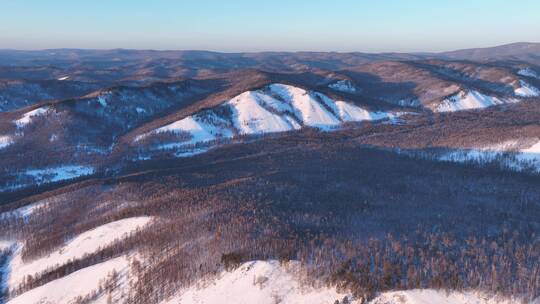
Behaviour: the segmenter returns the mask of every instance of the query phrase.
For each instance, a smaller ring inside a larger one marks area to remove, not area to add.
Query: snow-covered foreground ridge
[[[250,304],[254,303],[263,304],[297,304],[301,303],[318,304],[346,303],[344,299],[350,303],[362,303],[362,299],[356,299],[352,294],[326,286],[315,287],[301,282],[305,276],[299,263],[293,261],[282,264],[277,261],[251,261],[243,264],[238,268],[230,272],[223,272],[215,279],[203,282],[181,291],[175,296],[161,304]],[[385,292],[368,303],[373,304],[516,304],[521,302],[516,300],[493,297],[477,292],[450,292],[430,290],[408,290],[404,291]]]
[[[523,303],[517,299],[511,299],[492,296],[478,292],[454,292],[440,291],[428,289],[424,290],[416,289],[418,290],[395,291],[383,293],[375,299],[370,302],[370,304],[514,304]],[[538,300],[532,303],[538,303]]]
[[[67,304],[76,303],[77,299],[90,298],[96,299],[91,303],[108,303],[107,295],[98,293],[101,284],[103,290],[103,285],[114,278],[113,273],[117,274],[115,281],[118,289],[127,288],[127,284],[126,280],[129,275],[130,267],[128,256],[120,256],[74,272],[66,276],[52,281],[24,293],[8,301],[7,304]],[[112,299],[118,298],[115,294],[111,294]]]
[[[186,145],[207,142],[222,138],[231,138],[237,135],[250,135],[298,130],[305,126],[328,130],[339,127],[342,123],[351,122],[370,121],[395,118],[401,113],[372,112],[347,102],[334,100],[323,94],[284,84],[272,84],[260,90],[244,92],[221,105],[215,108],[205,110],[139,136],[134,140],[139,141],[149,135],[170,132],[184,135],[181,145]]]
[[[86,255],[95,253],[132,233],[151,223],[152,217],[133,217],[111,222],[82,233],[69,240],[61,247],[47,255],[31,261],[22,261],[21,246],[17,248],[7,267],[8,272],[7,287],[13,290],[29,275],[38,276],[44,272],[61,266],[71,261],[82,258]],[[39,301],[48,301],[52,303],[68,303],[78,296],[85,296],[89,292],[97,288],[99,283],[114,269],[119,271],[127,267],[126,256],[124,256],[81,269],[73,273],[26,292],[13,299],[8,303],[43,303]],[[60,286],[71,286],[73,290],[66,290]]]
[[[351,294],[338,292],[335,288],[324,287],[316,288],[301,283],[303,275],[301,265],[297,262],[290,262],[283,264],[277,261],[255,261],[245,263],[236,269],[230,272],[225,271],[213,280],[206,281],[181,291],[177,295],[162,304],[203,304],[207,303],[236,304],[269,304],[280,303],[285,304],[300,303],[321,304],[334,303],[336,299],[341,301],[344,297],[352,300]]]
[[[42,272],[50,268],[56,267],[64,264],[71,260],[83,257],[85,254],[89,254],[98,251],[99,248],[103,248],[117,240],[136,230],[137,228],[142,227],[149,223],[151,219],[150,217],[136,217],[124,219],[106,224],[85,232],[68,241],[64,246],[44,257],[28,262],[23,262],[20,254],[15,255],[10,264],[9,286],[14,287],[23,280],[25,276]]]

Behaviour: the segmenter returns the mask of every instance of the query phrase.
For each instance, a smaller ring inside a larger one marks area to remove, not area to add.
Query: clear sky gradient
[[[540,0],[534,0],[344,0],[103,0],[0,0],[0,48],[31,49],[60,48],[97,48],[101,49],[120,48],[153,49],[201,49],[230,52],[243,51],[360,51],[368,52],[394,51],[399,52],[422,51],[440,51],[464,48],[491,46],[514,42],[540,42]]]

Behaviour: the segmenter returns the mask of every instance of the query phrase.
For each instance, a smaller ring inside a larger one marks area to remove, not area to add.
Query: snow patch
[[[394,115],[386,112],[371,112],[364,109],[360,107],[341,101],[336,101],[336,104],[338,111],[340,119],[345,122],[350,122],[373,121],[380,120],[394,117]]]
[[[534,70],[529,67],[521,69],[517,72],[518,75],[535,78],[540,79],[540,74],[538,73]]]
[[[410,98],[408,99],[401,99],[397,101],[397,104],[400,106],[413,107],[417,107],[421,106],[421,103],[419,99],[415,98]]]
[[[107,92],[103,92],[98,95],[96,101],[103,107],[107,107],[108,105],[108,100],[111,95],[111,92],[109,91],[105,91]]]
[[[519,84],[520,86],[514,90],[515,95],[521,97],[536,97],[540,96],[540,91],[535,87],[520,79]]]
[[[175,153],[175,156],[180,158],[185,157],[189,157],[201,154],[206,152],[210,149],[206,148],[196,148],[198,149],[194,149],[187,151],[182,151]]]
[[[146,113],[147,112],[144,108],[138,107],[135,108],[135,109],[137,113],[142,114]]]
[[[525,149],[519,147],[519,143],[516,141],[510,141],[486,147],[470,149],[455,149],[438,157],[439,160],[444,161],[457,162],[461,163],[474,162],[482,164],[498,160],[509,169],[517,171],[530,170],[540,173],[540,141]]]
[[[11,136],[0,136],[0,149],[2,149],[12,144],[13,142],[13,140]]]
[[[517,160],[521,163],[533,168],[534,170],[535,168],[537,172],[540,172],[540,141],[526,149],[522,149],[518,155],[517,156]]]
[[[187,133],[191,138],[181,143],[184,145],[206,142],[214,140],[219,137],[232,137],[232,134],[229,130],[221,128],[209,122],[209,120],[215,121],[219,121],[222,119],[214,115],[210,115],[211,119],[210,120],[207,116],[205,120],[201,115],[193,115],[160,128],[151,133],[161,133],[165,132],[182,133]]]
[[[20,246],[10,264],[11,271],[9,275],[8,284],[11,288],[15,288],[28,275],[32,275],[40,273],[50,268],[60,266],[71,260],[81,258],[86,254],[92,253],[111,244],[139,228],[148,224],[153,219],[150,217],[133,217],[111,222],[80,234],[69,241],[62,247],[48,255],[26,263],[22,259]]]
[[[48,107],[41,107],[28,112],[24,113],[21,118],[15,121],[14,122],[18,128],[20,128],[24,127],[30,123],[34,117],[40,116],[45,114],[48,110]]]
[[[178,295],[164,302],[163,304],[203,304],[207,303],[234,304],[249,304],[253,303],[264,304],[272,304],[276,303],[289,304],[305,303],[316,304],[323,304],[334,303],[336,299],[341,301],[345,296],[351,298],[350,294],[338,292],[335,288],[324,287],[320,288],[314,288],[310,286],[304,285],[300,281],[303,275],[301,265],[297,262],[291,262],[282,265],[277,261],[254,261],[245,263],[238,268],[231,272],[224,272],[215,280],[209,283],[196,285],[181,291]]]
[[[38,184],[53,182],[72,179],[86,175],[90,175],[94,173],[94,168],[90,167],[74,165],[68,165],[64,166],[54,167],[49,168],[39,169],[34,169],[28,170],[24,173],[31,176],[35,179]]]
[[[357,90],[355,86],[348,80],[341,80],[334,83],[328,85],[329,88],[339,91],[349,93],[355,93]]]
[[[9,217],[26,218],[38,210],[42,208],[47,208],[45,207],[49,204],[47,200],[42,200],[16,209],[11,211],[5,212],[0,214],[0,219],[4,217]]]
[[[442,103],[437,106],[435,110],[437,112],[451,112],[464,110],[479,109],[511,102],[517,102],[517,100],[504,100],[496,97],[485,95],[479,92],[475,91],[462,91],[442,101]]]
[[[11,248],[14,244],[12,241],[4,240],[0,240],[0,251],[7,250]]]
[[[38,169],[31,169],[18,173],[14,177],[14,182],[6,183],[4,187],[0,187],[0,192],[14,190],[34,185],[38,185],[72,179],[93,174],[95,171],[93,167],[74,165],[64,165],[66,166],[53,167]],[[28,181],[28,179],[32,179],[32,181]]]

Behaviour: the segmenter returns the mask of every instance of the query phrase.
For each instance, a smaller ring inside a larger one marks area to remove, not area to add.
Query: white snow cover
[[[304,303],[315,304],[332,304],[337,300],[342,301],[344,297],[348,298],[349,302],[353,304],[361,303],[361,299],[354,299],[350,293],[339,292],[333,287],[324,286],[316,288],[310,285],[302,284],[303,270],[299,263],[293,261],[282,265],[277,261],[251,261],[243,264],[238,268],[230,272],[223,272],[214,280],[204,280],[195,285],[180,291],[177,295],[160,304],[250,304],[254,303],[261,304],[300,304]],[[522,303],[515,299],[500,298],[477,292],[472,291],[466,292],[451,292],[432,290],[417,290],[384,292],[368,303],[373,304],[517,304]]]
[[[280,84],[273,84],[269,86],[270,91],[291,104],[297,117],[302,121],[304,125],[325,129],[337,126],[341,123],[340,119],[332,113],[328,111],[327,107],[331,108],[336,106],[328,102],[332,100],[321,94],[308,92],[300,88],[288,85]]]
[[[5,264],[0,264],[0,290],[5,290],[7,287],[7,274],[9,270],[9,263],[3,263]],[[0,251],[2,251],[9,250],[14,248],[15,244],[13,241],[7,240],[0,240]],[[8,252],[9,255],[12,252]]]
[[[392,118],[397,115],[385,112],[371,112],[359,107],[352,104],[341,101],[336,101],[336,105],[339,113],[340,118],[345,122],[372,120],[372,121],[377,120]]]
[[[522,80],[519,81],[520,86],[514,90],[515,95],[521,97],[535,97],[540,96],[540,92],[537,88]]]
[[[164,144],[159,148],[181,148],[190,144],[209,142],[218,138],[231,138],[237,134],[259,134],[297,130],[305,126],[317,127],[323,130],[332,130],[344,122],[372,120],[378,120],[396,117],[396,114],[381,112],[370,112],[357,106],[341,101],[335,101],[322,94],[283,84],[273,84],[263,89],[245,92],[233,98],[222,105],[230,110],[232,117],[220,117],[216,113],[222,113],[213,109],[203,111],[147,133],[141,135],[135,138],[135,142],[151,134],[166,132],[185,132],[191,135],[191,140]]]
[[[126,276],[129,271],[129,259],[125,256],[121,256],[92,266],[81,269],[68,275],[26,292],[10,300],[7,304],[62,304],[73,303],[78,296],[86,296],[98,288],[99,284],[108,278],[114,270],[118,272],[120,281],[119,286],[125,285]],[[106,303],[106,297],[99,297],[96,303]]]
[[[136,112],[140,114],[148,112],[144,109],[145,108],[137,107],[135,108]]]
[[[11,136],[0,136],[0,149],[4,148],[12,144],[13,142],[13,140]]]
[[[334,83],[328,85],[328,87],[333,89],[339,91],[350,93],[354,93],[356,92],[356,88],[350,81],[346,80],[341,80]]]
[[[16,287],[18,283],[22,282],[25,276],[39,273],[49,268],[59,266],[64,264],[70,260],[81,258],[86,254],[92,253],[111,244],[139,228],[143,227],[149,223],[152,219],[151,217],[133,217],[111,222],[80,234],[67,242],[64,246],[46,256],[37,259],[26,263],[22,260],[21,251],[22,248],[19,248],[10,263],[10,272],[8,280],[8,285],[12,288]]]
[[[93,174],[95,171],[93,167],[76,165],[64,165],[64,166],[35,169],[29,169],[23,172],[17,173],[19,178],[30,177],[34,179],[31,183],[27,181],[21,182],[17,182],[16,177],[14,182],[10,183],[3,187],[0,187],[0,192],[18,189],[34,185],[39,185],[54,182],[72,179]]]
[[[527,148],[520,148],[521,144],[517,141],[508,141],[499,144],[485,147],[468,149],[455,149],[438,157],[438,160],[464,163],[471,162],[485,163],[497,160],[501,161],[505,166],[506,168],[517,171],[529,170],[529,169],[535,172],[540,172],[540,140]]]
[[[301,284],[302,270],[298,262],[290,262],[286,265],[282,265],[277,261],[254,261],[245,263],[233,271],[229,272],[223,272],[217,279],[210,282],[204,282],[181,291],[178,295],[168,300],[162,304],[207,304],[215,303],[226,304],[272,304],[276,303],[287,304],[309,303],[314,304],[325,304],[332,303],[336,300],[350,295],[337,292],[335,288],[315,288]]]
[[[40,208],[44,208],[48,205],[48,201],[49,200],[45,199],[16,209],[8,212],[0,213],[0,218],[5,217],[12,216],[20,218],[26,218],[36,211],[40,209]]]
[[[517,100],[511,100],[513,99],[505,100],[492,96],[488,96],[476,91],[460,91],[460,92],[442,101],[442,103],[437,106],[435,110],[437,112],[450,112],[463,110],[478,109],[511,102],[517,102]]]
[[[501,298],[491,296],[477,292],[451,292],[432,290],[428,289],[424,290],[416,289],[417,290],[396,291],[383,293],[379,296],[370,302],[370,304],[518,304],[522,303],[516,299]]]
[[[107,102],[108,97],[110,96],[110,92],[105,92],[98,95],[97,100],[99,104],[103,107],[107,107],[108,103]]]
[[[5,240],[0,240],[0,251],[8,249],[14,245],[15,244],[11,241]]]
[[[172,132],[187,132],[192,138],[182,143],[183,145],[211,141],[219,137],[230,137],[233,135],[229,130],[218,127],[202,119],[202,117],[198,115],[193,115],[160,128],[151,133]],[[215,115],[211,115],[212,121],[220,121],[221,119]],[[148,135],[139,136],[138,140]]]
[[[540,172],[540,141],[537,142],[537,143],[533,145],[528,148],[524,149],[521,150],[517,157],[518,162],[521,162],[536,169],[537,172]]]
[[[540,75],[535,71],[529,67],[521,69],[517,72],[518,74],[518,75],[535,78],[540,79]]]
[[[17,126],[17,127],[21,128],[27,125],[31,122],[33,117],[39,116],[44,114],[48,111],[48,107],[44,106],[46,107],[41,107],[25,113],[20,119],[14,121],[14,122]]]
[[[53,167],[49,168],[37,169],[31,169],[26,171],[25,174],[34,177],[34,178],[38,184],[50,182],[54,182],[58,181],[71,179],[76,178],[82,176],[89,175],[94,173],[94,169],[91,167],[75,165],[67,165],[65,166]]]
[[[241,134],[254,134],[278,132],[282,132],[301,128],[298,124],[286,114],[282,116],[273,114],[263,107],[261,103],[276,111],[282,112],[289,109],[292,110],[288,105],[283,103],[276,99],[257,91],[249,91],[241,94],[227,103],[233,110],[233,125],[239,130]]]

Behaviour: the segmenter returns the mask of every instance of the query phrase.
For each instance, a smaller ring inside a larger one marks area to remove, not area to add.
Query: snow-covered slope
[[[81,269],[66,276],[55,280],[24,293],[8,301],[8,304],[61,304],[74,303],[77,297],[83,298],[90,295],[99,289],[99,285],[104,283],[107,279],[111,280],[114,271],[118,274],[116,283],[119,288],[126,288],[126,280],[129,270],[129,259],[125,256],[121,256],[92,266]],[[107,303],[107,294],[97,294],[93,303]]]
[[[25,113],[18,119],[14,121],[14,122],[18,128],[21,128],[31,123],[32,119],[35,117],[43,115],[48,111],[48,107],[44,106],[46,107],[41,107],[30,111]]]
[[[463,110],[478,109],[484,108],[492,106],[497,105],[508,103],[517,102],[517,100],[511,99],[503,99],[496,97],[485,95],[477,91],[460,91],[460,92],[442,101],[435,109],[436,112],[450,112]]]
[[[49,203],[48,199],[44,199],[16,209],[2,213],[0,213],[0,219],[4,218],[5,217],[26,218],[31,215],[38,210],[42,209],[43,208],[47,208],[47,207]]]
[[[272,304],[276,303],[289,304],[307,303],[314,304],[324,304],[333,303],[337,300],[341,300],[350,294],[337,292],[335,288],[324,287],[316,288],[302,284],[302,270],[298,262],[290,262],[286,265],[282,265],[277,261],[255,261],[245,263],[233,271],[221,273],[217,279],[202,283],[183,290],[178,295],[163,303],[172,304],[203,304],[207,303],[234,304]]]
[[[8,281],[8,285],[12,288],[16,287],[27,275],[32,275],[43,271],[50,268],[62,265],[70,260],[81,258],[86,254],[96,252],[99,248],[103,248],[126,235],[147,224],[151,221],[151,217],[136,217],[124,219],[106,224],[83,233],[70,240],[62,247],[46,256],[27,262],[23,261],[20,253],[21,247],[10,262],[10,272]]]
[[[323,94],[284,84],[272,84],[260,90],[245,92],[235,97],[218,107],[203,111],[137,137],[136,142],[153,134],[168,132],[185,135],[173,146],[183,146],[215,140],[221,138],[231,138],[237,135],[249,135],[280,132],[284,132],[301,129],[303,127],[313,127],[325,130],[331,130],[338,127],[345,122],[355,122],[393,118],[400,114],[383,112],[371,112],[353,104],[342,101],[335,101]],[[171,144],[166,144],[161,147],[171,147]]]
[[[339,291],[332,287],[324,286],[314,287],[303,282],[304,275],[303,270],[299,263],[294,261],[282,264],[277,261],[251,261],[243,264],[238,268],[230,272],[223,272],[216,278],[203,281],[195,285],[180,291],[177,295],[161,304],[250,304],[254,303],[263,304],[300,304],[304,303],[315,304],[331,304],[337,301],[342,304],[345,297],[350,304],[362,303],[362,299],[354,298],[350,293]],[[373,304],[516,304],[521,303],[516,299],[511,299],[495,297],[479,292],[470,291],[466,292],[449,292],[425,289],[427,290],[413,290],[384,292],[368,303]]]
[[[534,70],[528,67],[526,68],[521,69],[518,71],[518,75],[535,78],[540,79],[540,74],[538,73]]]
[[[422,290],[418,289],[416,290],[398,291],[388,292],[384,293],[369,303],[372,304],[517,304],[521,302],[516,299],[510,299],[491,296],[477,292],[451,292],[432,290]]]
[[[540,141],[537,141],[535,144],[523,147],[518,141],[510,141],[495,145],[484,147],[465,149],[454,149],[437,157],[440,160],[445,161],[465,163],[471,162],[480,164],[498,161],[506,168],[517,171],[530,170],[534,172],[540,172]]]
[[[522,80],[519,81],[519,85],[514,91],[515,95],[521,97],[536,97],[540,96],[540,92],[537,88]]]
[[[255,92],[249,91],[237,96],[227,103],[231,108],[233,113],[232,120],[235,128],[242,134],[254,134],[278,132],[282,132],[300,128],[300,126],[291,115],[294,110],[291,105],[260,92],[256,91]]]

